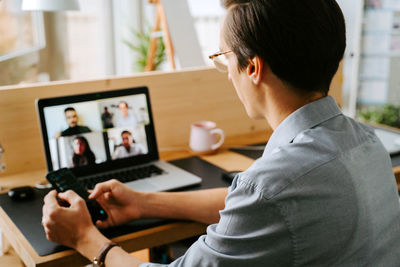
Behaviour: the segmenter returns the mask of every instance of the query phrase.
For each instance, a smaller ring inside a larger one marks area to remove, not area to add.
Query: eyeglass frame
[[[233,52],[232,50],[228,50],[223,52],[218,52],[209,56],[209,59],[213,60],[219,56],[232,52]]]
[[[227,68],[226,70],[224,70],[218,67],[216,63],[215,62],[218,58],[219,56],[224,55],[228,53],[234,52],[231,50],[226,50],[228,51],[218,52],[209,56],[209,59],[211,59],[216,67],[220,72],[227,72]],[[222,62],[219,62],[224,65],[226,65]]]

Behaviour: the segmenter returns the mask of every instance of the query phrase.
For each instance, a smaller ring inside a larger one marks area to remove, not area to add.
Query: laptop
[[[400,153],[400,134],[397,132],[382,128],[374,127],[375,134],[376,134],[378,138],[379,138],[390,155],[395,155]]]
[[[48,172],[62,168],[69,168],[89,190],[97,183],[112,179],[118,179],[134,190],[145,192],[165,191],[195,185],[201,183],[201,178],[194,175],[165,161],[161,161],[159,157],[148,89],[147,86],[109,91],[58,97],[38,99],[36,103],[44,147]]]

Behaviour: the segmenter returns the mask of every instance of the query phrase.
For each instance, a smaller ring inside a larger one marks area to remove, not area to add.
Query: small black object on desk
[[[34,191],[32,187],[26,186],[22,186],[24,187],[19,187],[13,188],[8,191],[8,196],[14,201],[20,201],[29,200],[33,199],[34,195]]]

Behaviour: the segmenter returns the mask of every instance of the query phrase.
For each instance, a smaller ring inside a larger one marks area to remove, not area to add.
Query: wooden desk
[[[204,233],[207,225],[194,222],[175,222],[121,236],[113,239],[113,241],[119,243],[126,251],[131,252],[147,248],[161,245],[173,242]],[[76,252],[71,250],[56,253],[46,256],[39,256],[20,231],[9,218],[5,212],[0,208],[0,228],[3,230],[6,237],[16,252],[27,266],[58,266],[61,264],[68,266],[81,266],[89,262]],[[253,159],[244,156],[227,150],[226,147],[235,145],[240,145],[265,142],[266,133],[260,133],[255,135],[248,135],[240,136],[228,139],[225,148],[213,155],[209,155],[201,156],[201,158],[217,166],[227,170],[247,169],[253,163]],[[41,171],[30,172],[18,175],[13,175],[2,179],[2,183],[8,188],[13,186],[28,185],[32,185],[36,182],[43,179],[46,171]],[[168,160],[172,160],[187,157],[192,155],[188,150],[172,150],[161,152],[161,158]],[[393,168],[397,178],[400,176],[400,166]]]

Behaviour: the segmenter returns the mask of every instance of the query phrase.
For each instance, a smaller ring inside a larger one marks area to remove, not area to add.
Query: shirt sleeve
[[[116,159],[123,158],[123,151],[120,149],[123,147],[119,146],[115,149],[115,150],[112,156],[113,159]]]
[[[169,266],[173,267],[192,266],[220,266],[224,267],[247,266],[292,266],[293,262],[291,245],[290,233],[278,205],[264,199],[255,186],[239,180],[236,178],[233,182],[226,200],[225,210],[220,211],[220,220],[218,224],[211,225],[207,229],[207,234],[200,237],[187,251],[184,256],[180,257],[169,265],[163,265],[148,263],[142,264],[141,267],[150,267]]]

